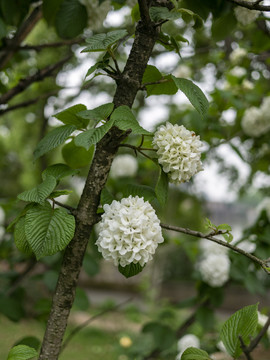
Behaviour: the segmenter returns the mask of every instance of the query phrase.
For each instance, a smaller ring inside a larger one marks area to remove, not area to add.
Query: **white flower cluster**
[[[112,260],[116,266],[120,265],[124,267],[132,263],[138,263],[143,266],[151,260],[159,243],[164,241],[162,234],[159,220],[154,210],[147,200],[146,203],[143,198],[129,196],[128,198],[124,198],[120,201],[114,201],[109,205],[107,204],[103,207],[105,211],[99,224],[99,236],[96,242],[98,249],[106,260]]]
[[[269,131],[270,129],[270,97],[266,97],[263,101],[260,107],[254,107],[254,106],[246,110],[241,121],[241,125],[243,130],[246,135],[253,137],[258,137],[263,134]]]
[[[247,50],[243,48],[238,47],[232,51],[229,57],[230,61],[234,64],[239,64],[247,54]]]
[[[110,1],[106,0],[100,4],[98,0],[79,0],[80,3],[86,6],[88,15],[88,27],[92,29],[93,30],[98,30],[101,28],[106,17],[111,8],[111,6]]]
[[[234,13],[236,18],[238,22],[244,26],[248,25],[255,21],[259,15],[261,11],[251,10],[244,7],[238,6],[234,8]],[[251,2],[254,0],[246,0]]]
[[[178,352],[176,359],[177,360],[181,360],[181,357],[183,353],[187,348],[192,347],[196,348],[200,348],[200,341],[198,337],[192,334],[187,334],[178,340],[177,346]]]
[[[264,326],[268,319],[268,316],[267,316],[263,314],[258,311],[258,324],[262,327]],[[270,340],[270,326],[267,331],[267,335],[269,338]]]
[[[125,155],[119,155],[115,157],[112,164],[110,173],[111,177],[115,179],[119,177],[130,177],[135,175],[138,169],[138,165],[137,161],[134,156],[127,154],[123,154]]]
[[[162,165],[164,172],[168,173],[170,182],[177,184],[184,182],[189,181],[191,177],[200,171],[203,170],[201,160],[201,151],[202,143],[199,136],[196,136],[194,132],[188,130],[182,125],[173,125],[167,121],[166,125],[163,125],[158,128],[154,135],[153,144],[154,149],[157,149],[158,162]]]
[[[247,72],[245,68],[238,66],[236,66],[232,68],[229,73],[231,73],[229,74],[235,77],[240,78],[241,78],[245,76]]]
[[[213,287],[219,287],[223,285],[229,278],[230,266],[230,262],[229,258],[227,254],[227,248],[217,244],[208,241],[209,244],[207,244],[206,240],[202,240],[200,247],[202,251],[202,255],[201,260],[197,263],[197,268],[201,275],[203,281]]]

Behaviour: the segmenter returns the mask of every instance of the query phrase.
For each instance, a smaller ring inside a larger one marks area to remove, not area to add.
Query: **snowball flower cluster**
[[[109,205],[107,204],[103,207],[105,211],[99,224],[99,236],[96,242],[98,249],[106,260],[112,260],[116,266],[120,265],[124,267],[132,263],[138,263],[143,266],[151,260],[159,243],[164,241],[162,234],[159,220],[154,210],[150,204],[142,198],[129,196],[128,198],[124,198],[120,201],[114,201]]]
[[[125,155],[119,155],[115,157],[112,164],[110,174],[112,178],[115,178],[128,176],[130,177],[135,175],[138,169],[138,165],[137,161],[134,156],[127,154],[123,154]]]
[[[200,348],[200,341],[198,337],[192,334],[187,334],[178,340],[177,347],[179,353],[178,354],[176,358],[176,360],[180,360],[183,353],[187,348],[192,347],[196,348]]]
[[[239,6],[238,6],[234,8],[234,13],[236,18],[238,22],[244,26],[248,25],[255,21],[259,15],[260,13],[259,11],[247,9],[247,8]],[[251,2],[254,0],[246,0]]]
[[[163,125],[158,128],[154,135],[153,144],[154,149],[157,149],[158,162],[162,165],[164,172],[168,173],[170,182],[177,184],[184,182],[189,181],[191,177],[200,171],[203,170],[201,160],[201,151],[202,143],[199,136],[196,136],[194,132],[188,130],[182,125],[173,125],[167,121],[166,125]]]
[[[214,253],[210,253],[205,255],[197,265],[198,270],[200,273],[203,281],[213,287],[219,287],[223,285],[227,282],[229,278],[230,266],[230,261],[228,255],[225,253],[216,254]]]
[[[234,64],[236,64],[240,63],[247,54],[247,50],[242,48],[238,47],[232,51],[229,57],[230,61]]]
[[[270,97],[266,97],[263,101],[260,107],[252,107],[246,110],[241,121],[241,125],[243,130],[246,135],[253,137],[258,137],[270,130]]]

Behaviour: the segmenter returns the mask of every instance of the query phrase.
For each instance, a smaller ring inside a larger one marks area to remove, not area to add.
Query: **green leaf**
[[[28,202],[35,202],[41,204],[45,201],[45,200],[51,193],[54,189],[57,184],[56,179],[52,176],[46,176],[43,182],[36,187],[30,190],[28,190],[18,195],[18,199]]]
[[[203,350],[192,347],[190,347],[184,351],[181,357],[181,360],[211,360],[210,356]]]
[[[64,0],[61,4],[59,10],[56,15],[56,19],[55,24],[58,35],[62,38],[66,39],[70,39],[75,37],[82,33],[83,29],[87,26],[88,16],[87,12],[86,7],[81,4],[78,0]]]
[[[67,213],[67,211],[61,208],[53,209],[47,201],[44,206],[37,205],[27,212],[25,220],[25,232],[27,240],[36,256],[37,259],[46,256],[52,255],[62,250],[66,247],[73,237],[75,228],[75,220],[73,216]]]
[[[84,49],[83,48],[82,52],[95,52],[107,50],[110,46],[114,44],[128,34],[126,30],[117,30],[109,32],[106,34],[104,33],[95,35],[90,38],[86,39],[86,41],[89,45]]]
[[[140,19],[140,15],[139,4],[137,3],[132,9],[131,14],[132,22],[134,23],[139,21]]]
[[[129,278],[136,275],[142,271],[144,267],[142,267],[139,263],[133,264],[135,263],[132,263],[128,265],[124,267],[123,268],[120,264],[118,267],[119,272],[125,276],[127,278]]]
[[[17,297],[16,299],[5,295],[0,293],[0,313],[4,315],[9,319],[13,321],[19,321],[24,315],[24,310],[22,304],[23,303],[22,299]]]
[[[110,129],[114,123],[113,119],[108,121],[103,125],[97,128],[91,129],[88,130],[76,136],[74,141],[76,146],[80,146],[86,148],[84,149],[89,150],[91,146],[95,144],[103,138],[104,136]]]
[[[62,147],[62,154],[63,158],[65,161],[70,167],[75,169],[78,168],[84,167],[90,165],[91,162],[93,157],[95,148],[94,145],[90,146],[89,151],[84,148],[80,146],[76,146],[75,143],[74,138],[72,141]]]
[[[107,204],[111,204],[114,199],[114,197],[109,191],[106,187],[104,188],[103,189],[101,193],[101,197],[100,201],[102,205]]]
[[[161,167],[159,167],[159,175],[157,183],[155,187],[155,193],[158,200],[161,206],[165,206],[168,196],[168,187],[169,183],[168,176],[165,172],[163,172]]]
[[[241,336],[244,343],[247,345],[250,343],[251,337],[255,335],[258,323],[258,304],[246,306],[235,313],[224,323],[222,327],[220,336],[229,354],[234,358],[238,358],[242,352],[239,336]]]
[[[15,342],[14,346],[21,345],[25,345],[30,347],[33,348],[38,351],[39,347],[40,349],[41,342],[37,337],[33,336],[26,336]]]
[[[225,223],[226,224],[221,224],[217,226],[217,229],[220,230],[231,231],[232,230],[231,226]]]
[[[145,333],[149,333],[153,336],[154,340],[155,348],[161,351],[165,350],[169,348],[175,343],[176,339],[176,335],[174,330],[168,326],[158,322],[151,322],[146,324],[143,328],[142,332]]]
[[[49,198],[52,199],[62,196],[68,195],[74,192],[71,190],[55,190],[57,191],[53,191],[50,195]]]
[[[59,10],[60,6],[63,1],[64,0],[43,0],[42,7],[42,13],[44,18],[48,24],[48,25],[52,25],[55,23],[55,19],[56,15]]]
[[[161,81],[161,83],[150,85],[146,85],[146,89],[147,93],[148,96],[155,95],[159,95],[163,94],[168,95],[174,95],[178,90],[177,86],[175,84],[172,80],[170,75],[166,76],[163,76],[156,67],[152,65],[148,65],[145,71],[142,81],[142,83],[156,82]]]
[[[224,233],[226,234],[222,234],[222,235],[227,242],[231,242],[233,239],[233,235],[230,233]]]
[[[62,163],[57,163],[59,164],[55,164],[48,167],[42,172],[42,178],[44,181],[46,177],[49,176],[53,176],[56,180],[60,180],[65,177],[70,176],[72,176],[78,174],[79,171],[77,170],[72,169],[68,166],[67,165]]]
[[[15,227],[14,236],[14,238],[15,244],[18,249],[18,250],[27,255],[31,255],[33,252],[27,240],[25,232],[25,216],[24,216],[20,218]]]
[[[85,121],[85,118],[80,117],[77,113],[81,112],[86,109],[86,106],[82,104],[78,104],[73,106],[72,106],[54,115],[53,116],[67,125],[73,125],[77,127],[78,128],[84,128],[88,125],[88,121]]]
[[[28,360],[38,355],[37,351],[35,349],[25,345],[17,345],[10,350],[7,360]]]
[[[151,7],[149,10],[150,17],[152,21],[157,22],[161,20],[175,20],[180,18],[181,16],[181,14],[179,12],[167,10],[169,9],[165,7]]]
[[[77,127],[73,125],[65,125],[58,127],[53,130],[46,135],[38,144],[37,147],[34,152],[34,160],[35,160],[46,153],[60,145],[65,142],[65,141],[71,134],[71,133],[77,129]]]
[[[36,205],[33,203],[29,203],[31,204],[27,204],[25,207],[19,214],[8,226],[6,230],[8,232],[14,231],[13,230],[13,228],[19,220],[19,219],[25,215],[28,210],[34,206]]]
[[[178,10],[182,15],[183,20],[187,23],[191,21],[192,20],[194,21],[194,25],[192,26],[196,29],[199,28],[203,26],[203,19],[197,14],[196,14],[192,11],[188,9],[182,8]]]
[[[176,85],[187,97],[196,110],[197,110],[202,117],[205,117],[207,113],[209,105],[208,101],[206,97],[199,87],[192,82],[192,81],[182,78],[177,78],[172,75],[173,76],[171,76]]]
[[[219,41],[223,40],[232,33],[232,32],[235,28],[237,24],[237,20],[236,19],[232,14],[231,12],[227,12],[229,13],[216,19],[213,19],[212,26],[212,34],[213,38],[215,41]]]
[[[149,201],[149,202],[153,201],[156,197],[156,194],[153,188],[150,187],[145,185],[129,184],[128,184],[122,188],[122,191],[123,197],[127,197],[131,194],[134,198],[136,196],[143,197],[145,201]]]
[[[111,116],[111,120],[115,121],[114,122],[114,125],[118,127],[120,129],[125,131],[131,129],[133,134],[150,135],[151,133],[140,126],[134,115],[129,107],[124,105],[125,106],[120,106],[114,110]]]
[[[112,113],[114,106],[114,104],[112,103],[106,103],[96,108],[89,110],[81,111],[79,114],[83,119],[92,120],[96,122],[98,122],[102,120],[107,120],[111,113]]]

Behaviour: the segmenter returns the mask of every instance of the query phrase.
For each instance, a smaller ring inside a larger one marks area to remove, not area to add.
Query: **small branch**
[[[237,5],[251,10],[266,11],[270,11],[270,6],[268,5],[260,5],[261,1],[262,0],[250,2],[245,0],[228,0],[228,1],[233,3]]]
[[[77,39],[72,39],[59,42],[48,43],[37,45],[26,45],[18,46],[17,45],[16,50],[32,50],[39,51],[48,48],[53,48],[71,45],[75,44],[79,44],[85,41],[81,38],[75,38]]]
[[[250,351],[249,351],[247,346],[245,344],[240,334],[239,338],[241,346],[241,348],[243,351],[245,355],[247,360],[253,360],[253,359],[250,354]]]
[[[91,317],[73,329],[66,339],[63,343],[60,353],[60,355],[67,346],[75,335],[88,325],[98,318],[110,312],[115,311],[132,300],[132,298],[130,298],[118,304],[109,309],[106,309],[95,315]]]
[[[245,256],[262,267],[265,272],[270,276],[270,272],[267,268],[267,261],[263,260],[262,260],[238,247],[231,244],[225,241],[218,239],[213,236],[213,233],[207,234],[202,233],[202,232],[191,230],[191,229],[174,226],[164,224],[160,224],[162,228],[182,233],[200,238],[204,238],[214,242],[230,249]]]
[[[55,200],[56,199],[51,200],[57,205],[64,208],[68,210],[74,215],[76,215],[76,209],[71,206],[67,205]]]
[[[172,80],[164,79],[159,80],[154,82],[149,82],[142,84],[140,90],[145,90],[146,88],[146,86],[152,85],[156,85],[169,82],[170,81]]]
[[[6,103],[18,94],[22,92],[32,84],[35,82],[37,82],[41,81],[45,78],[51,76],[55,70],[59,68],[70,59],[74,55],[68,55],[68,56],[56,63],[57,64],[50,65],[36,72],[35,74],[24,79],[21,79],[17,85],[9,90],[5,94],[0,97],[0,104],[4,104]]]
[[[262,338],[266,333],[270,325],[270,314],[268,318],[268,319],[263,327],[257,336],[252,340],[250,344],[247,348],[248,352],[251,353],[257,346]]]

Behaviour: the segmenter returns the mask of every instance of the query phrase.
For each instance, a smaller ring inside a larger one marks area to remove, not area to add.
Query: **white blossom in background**
[[[192,76],[192,72],[189,66],[182,64],[180,64],[174,72],[174,74],[176,77],[185,78],[190,78]]]
[[[247,54],[247,50],[243,48],[238,47],[231,52],[229,57],[230,61],[234,64],[239,64]]]
[[[86,7],[88,15],[88,27],[92,29],[93,30],[99,30],[103,25],[103,23],[106,18],[108,13],[111,9],[112,8],[109,0],[107,0],[103,2],[99,5],[99,0],[79,0],[80,3]]]
[[[247,109],[244,114],[241,121],[241,126],[245,134],[252,137],[257,137],[264,133],[266,129],[264,120],[262,117],[261,111],[259,108],[255,107],[250,107],[252,108]]]
[[[179,353],[178,354],[176,358],[176,360],[180,360],[183,353],[187,348],[192,347],[196,348],[200,348],[200,341],[198,337],[192,334],[187,334],[178,340],[177,347]]]
[[[210,253],[201,259],[197,265],[197,268],[201,275],[203,281],[209,285],[213,287],[219,287],[223,285],[227,282],[229,278],[230,266],[230,262],[229,258],[227,254],[212,254]]]
[[[257,216],[258,217],[263,210],[265,210],[267,215],[267,217],[270,223],[270,197],[265,197],[262,201],[258,206],[256,210]]]
[[[154,134],[153,143],[154,149],[157,149],[158,162],[162,165],[164,172],[168,173],[169,181],[175,184],[179,184],[183,182],[189,181],[191,177],[200,171],[203,170],[201,160],[201,151],[202,143],[199,136],[196,136],[194,132],[188,130],[182,125],[173,125],[167,121],[166,125],[161,125]]]
[[[242,86],[244,90],[250,90],[254,89],[254,84],[250,81],[246,79],[244,79],[242,83]]]
[[[119,155],[115,157],[112,163],[110,174],[112,178],[125,177],[130,177],[134,176],[137,172],[138,168],[138,163],[135,157],[131,155],[127,154],[123,154],[125,155]]]
[[[222,254],[227,254],[228,250],[228,248],[211,241],[206,239],[201,239],[199,245],[202,252],[202,256],[207,256],[207,254],[217,254],[215,255]]]
[[[144,201],[144,199],[137,196],[135,197],[129,196],[128,198],[124,198],[120,201],[113,201],[110,205],[104,204],[104,211],[99,227],[99,236],[96,242],[98,249],[106,260],[112,260],[116,266],[120,265],[124,267],[132,263],[138,263],[143,266],[152,259],[158,245],[164,241],[162,234],[159,220],[154,210],[148,201]]]
[[[238,78],[244,77],[246,75],[247,71],[245,68],[238,66],[236,66],[232,68],[229,73],[231,75]]]
[[[264,98],[260,107],[261,112],[263,117],[267,118],[269,122],[270,116],[270,96]]]
[[[78,196],[81,196],[82,193],[85,185],[85,179],[78,176],[73,176],[70,180],[70,184]]]
[[[263,314],[258,311],[258,324],[262,327],[264,326],[268,319],[268,316],[267,316]],[[268,326],[267,335],[270,339],[270,327],[269,328]]]
[[[247,239],[248,240],[244,240],[239,243],[236,244],[236,246],[248,253],[253,253],[256,249],[256,243],[251,241]]]
[[[260,13],[260,11],[252,10],[239,6],[238,6],[234,8],[234,13],[236,18],[239,23],[245,26],[250,24],[256,20]],[[251,2],[254,0],[246,0]]]

